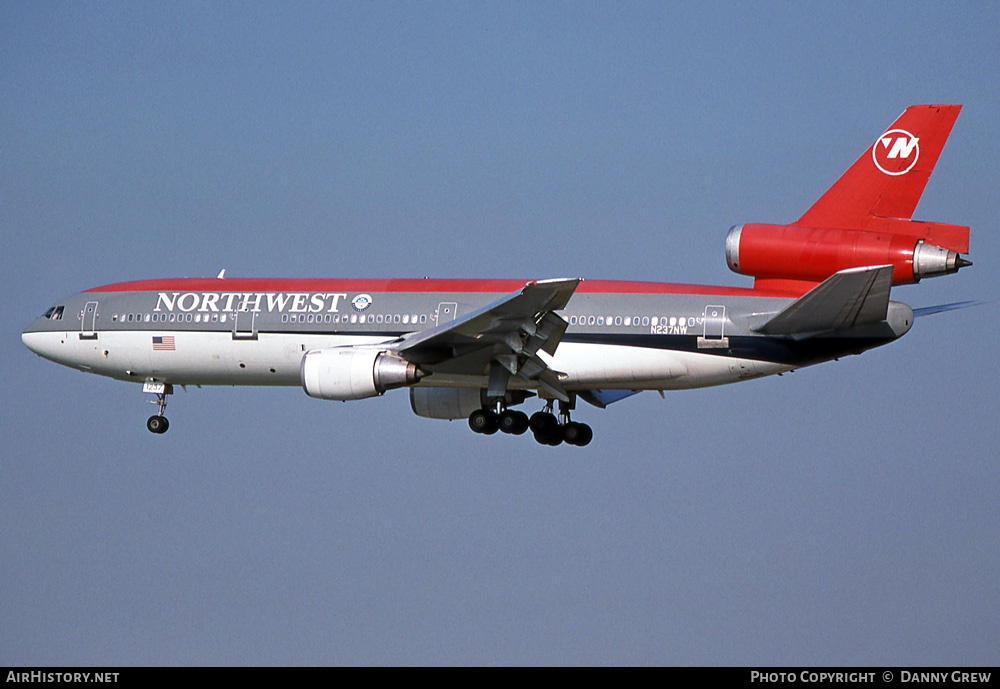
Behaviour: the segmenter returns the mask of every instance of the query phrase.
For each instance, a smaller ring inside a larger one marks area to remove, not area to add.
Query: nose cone
[[[65,363],[63,360],[67,354],[65,343],[67,334],[63,331],[49,331],[39,328],[37,322],[23,331],[21,337],[23,343],[29,350],[42,357],[58,363]]]
[[[45,356],[46,346],[46,333],[34,330],[30,327],[22,332],[21,338],[24,345],[33,352],[41,356]]]

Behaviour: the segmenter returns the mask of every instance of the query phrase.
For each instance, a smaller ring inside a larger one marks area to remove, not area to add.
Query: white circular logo
[[[359,294],[351,302],[354,309],[360,312],[365,310],[370,307],[373,301],[372,297],[368,294]]]
[[[919,156],[919,139],[908,132],[900,129],[892,129],[882,134],[872,147],[872,155],[874,163],[883,173],[893,176],[903,175],[911,170],[916,163]]]

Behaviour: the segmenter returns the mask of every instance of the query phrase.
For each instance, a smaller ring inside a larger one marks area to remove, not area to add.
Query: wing
[[[487,372],[490,378],[488,394],[503,395],[509,376],[536,382],[541,390],[558,399],[569,400],[559,381],[560,374],[550,369],[538,355],[538,350],[553,355],[568,325],[555,311],[565,307],[581,279],[575,278],[537,281],[530,282],[521,290],[465,316],[411,336],[394,347],[395,351],[406,360],[425,366],[448,363],[450,370],[480,376]]]

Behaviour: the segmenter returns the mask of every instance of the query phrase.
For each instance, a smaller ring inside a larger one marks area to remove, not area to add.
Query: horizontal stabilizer
[[[913,309],[914,317],[920,317],[965,308],[982,305],[988,303],[987,301],[976,300],[972,300],[927,307]]]
[[[885,321],[887,314],[893,267],[888,265],[847,269],[836,273],[795,301],[760,327],[754,328],[756,332],[771,335],[799,335],[837,330]]]

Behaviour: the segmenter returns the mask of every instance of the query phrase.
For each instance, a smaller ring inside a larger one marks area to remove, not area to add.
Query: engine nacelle
[[[303,357],[300,370],[302,386],[307,394],[316,398],[342,401],[363,399],[383,394],[386,390],[414,384],[425,375],[418,366],[398,356],[374,347],[360,347],[346,346],[308,351]]]
[[[418,387],[410,389],[410,402],[412,410],[416,415],[427,418],[454,420],[467,418],[475,411],[484,407],[483,390],[476,388],[431,388]]]
[[[915,234],[902,232],[811,228],[794,225],[745,224],[731,228],[726,238],[726,258],[730,269],[738,273],[766,280],[789,280],[820,282],[841,270],[857,267],[884,265],[893,265],[893,284],[915,283],[923,278],[953,273],[970,263],[953,250],[935,245]],[[932,239],[935,233],[944,237],[946,230],[964,230],[968,229],[929,223],[912,225],[921,228],[928,227],[927,233]]]
[[[435,388],[415,387],[410,389],[410,401],[413,412],[420,417],[451,420],[467,419],[474,411],[485,408],[491,408],[497,400],[488,398],[485,389],[477,388]],[[532,392],[524,390],[508,390],[501,401],[505,406],[510,407],[523,403],[527,398],[534,396]]]

